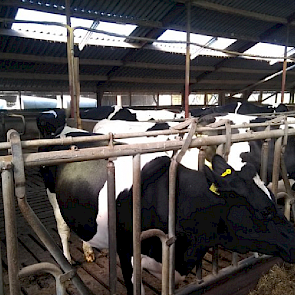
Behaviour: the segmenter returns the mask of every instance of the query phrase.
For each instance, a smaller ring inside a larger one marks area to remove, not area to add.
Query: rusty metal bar
[[[107,173],[107,178],[108,200],[108,210],[109,244],[109,278],[110,294],[115,295],[116,293],[117,272],[116,257],[117,250],[116,245],[116,203],[115,180],[115,167],[113,161],[108,161],[107,168],[108,172]]]
[[[2,163],[2,174],[1,172],[2,179],[2,183],[3,203],[4,207],[5,227],[6,238],[7,252],[8,268],[9,284],[10,295],[20,295],[20,286],[18,278],[19,266],[18,254],[17,231],[15,209],[15,204],[13,182],[13,178],[12,167],[10,163]]]
[[[169,239],[175,239],[176,232],[175,231],[175,226],[176,222],[175,218],[175,198],[176,182],[178,162],[177,161],[177,154],[176,154],[172,157],[169,169],[169,206],[168,225],[168,235]],[[169,294],[174,294],[175,290],[175,243],[173,242],[170,247],[169,252]]]
[[[185,73],[185,95],[184,99],[185,107],[185,118],[188,118],[189,116],[189,96],[190,88],[189,84],[190,78],[190,41],[191,21],[191,0],[187,0],[186,2],[187,18],[186,22],[187,20],[186,48],[186,54]]]
[[[96,135],[98,136],[72,137],[49,139],[39,139],[23,141],[21,144],[23,148],[29,148],[42,146],[53,145],[68,145],[77,143],[82,142],[93,142],[100,141],[109,140],[109,135]],[[113,139],[121,139],[133,137],[141,137],[163,135],[174,135],[178,134],[187,133],[190,129],[184,129],[180,130],[175,128],[176,126],[172,129],[159,131],[155,131],[141,132],[113,134]],[[273,126],[278,126],[282,124],[282,122],[271,122],[269,121],[265,123],[254,123],[248,124],[232,125],[231,129],[245,128],[256,127],[266,127],[270,125]],[[198,127],[196,129],[196,133],[201,133],[207,131],[225,130],[225,127]],[[10,148],[10,144],[6,142],[0,142],[0,150]],[[295,124],[293,121],[288,124]]]
[[[19,134],[14,130],[10,130],[8,133],[8,137],[10,140],[13,159],[14,172],[15,190],[15,195],[16,195],[19,207],[23,215],[29,224],[43,243],[54,258],[59,264],[66,274],[71,274],[71,278],[73,283],[81,294],[93,294],[83,283],[80,278],[76,273],[73,267],[69,263],[55,242],[39,219],[35,214],[32,209],[27,202],[26,198],[24,165],[23,156],[21,147]]]
[[[284,96],[286,80],[286,76],[287,62],[288,54],[287,54],[289,39],[289,28],[290,26],[288,22],[287,25],[287,30],[286,34],[287,34],[286,38],[286,42],[284,50],[284,57],[282,73],[282,79],[281,96],[281,103],[284,103]]]
[[[161,294],[164,295],[173,294],[168,292],[169,288],[168,280],[169,278],[169,274],[168,270],[169,266],[169,239],[167,235],[162,231],[158,229],[151,229],[145,231],[141,233],[141,241],[155,236],[160,238],[162,245],[162,290]]]
[[[132,155],[138,154],[172,150],[178,150],[183,146],[184,142],[183,140],[168,140],[170,141],[165,141],[141,144],[117,145],[112,148],[106,147],[86,148],[86,149],[62,151],[57,151],[45,153],[32,153],[23,155],[24,161],[26,166],[37,166],[51,164],[51,165],[68,162],[73,162],[96,159],[103,159],[112,157]],[[235,142],[256,140],[268,138],[276,138],[284,135],[285,134],[284,130],[279,129],[277,130],[265,131],[252,133],[232,134],[231,138],[233,143]],[[218,145],[226,142],[226,135],[216,135],[218,136],[200,137],[192,139],[190,147],[198,147],[210,145]],[[10,161],[12,156],[1,156],[0,160],[5,161]],[[295,135],[295,129],[288,129],[288,135]]]
[[[136,154],[133,158],[133,281],[133,287],[134,295],[140,295],[141,293],[141,234],[141,177],[140,173],[141,167],[141,158],[140,154]]]

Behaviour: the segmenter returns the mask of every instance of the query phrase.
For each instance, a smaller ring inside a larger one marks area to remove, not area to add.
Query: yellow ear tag
[[[219,193],[217,188],[214,183],[212,183],[209,189],[211,191],[215,194],[220,195],[220,193]]]
[[[232,170],[231,172],[231,169],[226,169],[221,175],[222,177],[226,177],[224,176],[231,174]]]

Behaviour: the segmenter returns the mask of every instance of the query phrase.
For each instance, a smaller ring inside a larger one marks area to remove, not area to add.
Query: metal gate
[[[115,229],[116,221],[114,164],[111,159],[115,157],[127,156],[133,156],[133,196],[134,208],[133,217],[135,221],[133,230],[134,240],[134,294],[140,294],[141,276],[140,241],[153,235],[157,236],[161,239],[163,252],[162,285],[162,294],[175,294],[174,285],[174,271],[175,211],[175,190],[176,168],[182,157],[188,148],[199,148],[199,170],[204,165],[205,151],[208,146],[216,145],[220,147],[218,151],[226,158],[230,150],[231,143],[256,140],[264,140],[262,155],[261,176],[263,181],[266,176],[266,171],[269,139],[276,139],[273,169],[273,193],[277,195],[277,185],[280,171],[286,186],[286,200],[285,213],[289,218],[292,206],[293,198],[283,158],[284,149],[289,135],[295,135],[295,129],[288,129],[287,117],[281,118],[264,123],[238,125],[232,126],[227,122],[224,127],[218,127],[214,129],[224,130],[222,135],[203,137],[194,137],[194,134],[213,129],[209,127],[198,127],[194,118],[180,124],[180,128],[173,131],[154,131],[132,134],[114,134],[74,138],[69,137],[60,139],[21,141],[18,133],[14,130],[10,130],[7,135],[7,142],[0,144],[0,149],[8,149],[8,155],[0,157],[1,163],[2,186],[5,217],[5,225],[10,291],[11,295],[20,294],[19,278],[41,271],[51,273],[55,277],[57,294],[65,294],[64,282],[70,278],[81,294],[91,294],[90,290],[85,286],[73,268],[68,262],[54,241],[26,201],[25,180],[24,167],[64,163],[97,159],[108,159],[108,179],[109,225],[110,253],[110,282],[116,282],[116,242]],[[169,230],[168,235],[156,229],[141,233],[140,193],[140,159],[142,154],[162,151],[173,151],[169,174]],[[19,207],[23,215],[37,235],[60,266],[59,268],[49,263],[41,263],[25,267],[20,269],[17,252],[17,240],[14,201],[16,196]],[[188,294],[201,288],[206,284],[210,284],[230,273],[236,272],[250,264],[254,264],[266,257],[255,254],[251,257],[239,262],[235,252],[232,256],[232,265],[222,270],[218,270],[218,247],[213,252],[213,273],[203,279],[200,269],[197,274],[199,280],[198,284],[177,291],[176,294]],[[23,153],[23,149],[47,145],[64,144],[74,144],[78,142],[98,141],[99,140],[106,140],[110,143],[106,146],[77,150],[59,151],[43,153]],[[113,140],[127,137],[138,136],[158,135],[160,134],[177,134],[181,136],[174,140],[149,143],[114,146]],[[265,127],[265,131],[234,134],[230,131],[235,128],[248,128],[251,127]],[[270,130],[270,124],[279,125],[283,121],[285,125],[285,129]],[[111,294],[116,294],[116,284],[111,284]],[[3,280],[1,276],[0,281],[3,286]]]

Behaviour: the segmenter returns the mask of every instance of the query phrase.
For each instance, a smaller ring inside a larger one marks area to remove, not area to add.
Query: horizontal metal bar
[[[262,257],[256,258],[252,256],[243,260],[239,262],[237,267],[232,266],[232,265],[222,269],[219,272],[216,276],[212,274],[205,277],[203,283],[191,284],[179,290],[174,294],[179,295],[199,294],[203,294],[202,290],[206,288],[208,286],[212,285],[234,273],[237,273],[243,269],[267,261],[276,259],[277,258],[273,257],[267,255],[263,255]]]
[[[113,147],[99,147],[76,150],[45,152],[24,154],[23,157],[25,166],[56,165],[54,164],[62,163],[82,161],[98,159],[104,159],[112,157],[124,156],[165,151],[176,150],[180,149],[183,146],[184,140],[170,140],[169,141],[124,145],[117,145]],[[234,143],[236,142],[256,140],[268,138],[277,138],[284,135],[284,130],[277,129],[279,130],[275,130],[256,132],[251,132],[240,134],[232,134],[231,142]],[[222,144],[226,142],[226,135],[217,135],[219,136],[198,137],[192,140],[189,148]],[[0,161],[11,161],[12,159],[10,155],[0,157]],[[288,129],[288,135],[295,135],[295,129]]]
[[[21,142],[22,148],[30,148],[43,146],[54,145],[69,145],[77,143],[86,142],[94,142],[108,140],[110,139],[110,135],[95,135],[93,136],[69,137],[49,139],[43,139],[27,140]],[[158,131],[139,132],[125,133],[121,133],[113,134],[112,137],[114,139],[124,139],[132,137],[142,137],[164,135],[168,135],[181,134],[189,132],[189,129],[176,130],[172,128],[171,129]],[[278,126],[284,123],[282,122],[266,122],[262,123],[247,123],[236,125],[231,125],[231,129],[250,128],[272,126]],[[218,130],[224,130],[226,126],[212,128],[212,127],[196,127],[196,133],[202,133],[207,131]],[[0,145],[0,150],[4,149],[8,149],[12,146],[7,142],[2,142]],[[292,121],[287,124],[295,124],[295,122]]]

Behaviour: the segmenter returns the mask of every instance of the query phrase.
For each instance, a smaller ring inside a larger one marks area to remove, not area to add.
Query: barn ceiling
[[[183,92],[185,80],[185,54],[157,51],[148,39],[156,39],[169,29],[187,31],[187,9],[186,0],[70,0],[70,11],[72,16],[100,21],[134,24],[138,26],[130,36],[149,38],[145,41],[128,39],[125,47],[105,46],[105,44],[86,45],[81,52],[75,45],[75,55],[80,59],[80,80],[82,92],[117,91],[170,91]],[[15,18],[18,8],[23,8],[65,15],[66,0],[0,0],[0,91],[13,90],[67,92],[69,88],[66,44],[62,42],[51,42],[53,40],[31,39],[11,29],[11,21]],[[226,50],[242,53],[259,42],[264,42],[295,47],[295,0],[236,1],[224,0],[191,0],[191,33],[236,39]],[[259,82],[283,69],[283,63],[269,64],[266,60],[247,59],[237,56],[225,57],[200,55],[190,62],[190,91],[224,91],[234,93],[247,89],[280,91],[282,78],[280,74],[264,83]],[[287,70],[286,83],[286,91],[292,91],[295,86],[295,69]],[[294,62],[289,62],[287,66],[291,67]],[[273,55],[270,51],[264,55]]]

